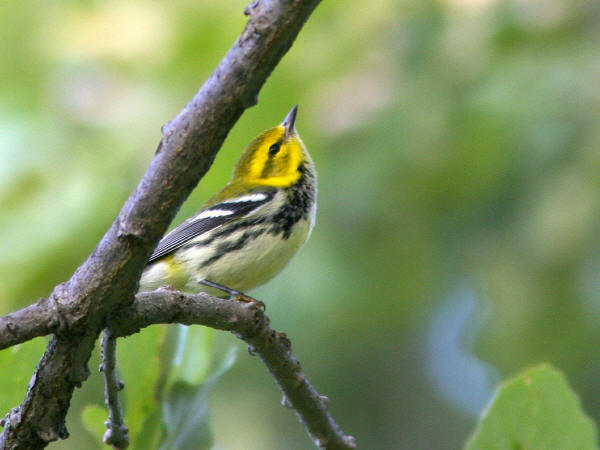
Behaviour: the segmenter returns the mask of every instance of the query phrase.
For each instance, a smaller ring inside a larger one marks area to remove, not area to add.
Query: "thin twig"
[[[119,396],[119,392],[123,389],[124,385],[118,378],[116,367],[116,338],[112,333],[109,328],[105,328],[103,332],[102,343],[102,363],[100,367],[105,379],[105,402],[108,408],[109,418],[105,423],[107,430],[104,435],[103,439],[105,443],[119,449],[126,449],[129,445],[128,427],[125,426]]]

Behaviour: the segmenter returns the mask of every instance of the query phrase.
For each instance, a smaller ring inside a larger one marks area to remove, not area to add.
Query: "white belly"
[[[268,281],[284,267],[307,239],[312,227],[310,220],[304,220],[295,224],[288,239],[283,240],[281,235],[275,235],[268,233],[264,233],[248,241],[243,249],[230,251],[216,261],[198,272],[190,278],[184,289],[188,291],[195,292],[206,289],[198,282],[206,279],[230,288],[244,292],[254,288]],[[242,231],[233,234],[229,239],[233,242],[240,238]]]
[[[212,263],[202,264],[219,253],[219,246],[226,242],[232,244],[238,241],[245,231],[253,231],[253,229],[238,230],[227,237],[227,241],[219,240],[217,244],[193,247],[175,252],[172,257],[167,257],[149,266],[142,275],[139,291],[149,291],[165,285],[188,292],[194,293],[205,291],[215,295],[222,295],[222,292],[203,286],[199,281],[208,280],[238,291],[246,292],[268,281],[284,267],[309,237],[314,221],[314,212],[309,217],[296,223],[288,239],[283,239],[281,234],[276,235],[265,232],[254,238],[248,239],[242,249],[229,251]],[[256,225],[254,230],[258,230],[263,225]]]

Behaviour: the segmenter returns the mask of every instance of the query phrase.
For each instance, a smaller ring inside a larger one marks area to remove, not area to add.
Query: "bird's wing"
[[[232,198],[213,205],[201,211],[174,229],[169,233],[160,241],[149,259],[148,263],[151,263],[172,252],[192,239],[228,222],[251,214],[272,200],[275,194],[275,190],[249,193]]]

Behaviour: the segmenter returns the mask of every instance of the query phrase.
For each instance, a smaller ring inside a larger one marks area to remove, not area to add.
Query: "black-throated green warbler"
[[[206,291],[215,294],[215,288],[235,295],[249,290],[268,281],[283,268],[309,237],[315,220],[317,184],[316,174],[313,162],[297,132],[295,125],[297,110],[295,105],[281,124],[265,131],[251,141],[237,163],[231,181],[205,204],[203,209],[170,232],[161,240],[151,256],[140,282],[140,291],[149,291],[161,286],[169,286],[188,292]]]

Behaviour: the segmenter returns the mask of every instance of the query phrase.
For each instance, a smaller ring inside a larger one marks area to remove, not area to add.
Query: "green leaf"
[[[108,417],[107,409],[96,405],[88,405],[84,407],[81,415],[83,426],[97,438],[98,442],[102,442],[104,434],[106,431],[106,427],[104,424]]]
[[[160,436],[160,412],[157,390],[161,374],[166,369],[162,366],[159,355],[161,346],[166,338],[168,327],[160,325],[146,328],[137,334],[118,341],[117,352],[117,364],[120,379],[124,382],[125,388],[121,393],[125,418],[125,424],[129,426],[132,448],[152,448],[138,444],[142,442],[147,444]]]
[[[155,405],[144,420],[142,429],[135,433],[135,437],[131,449],[154,449],[158,447],[162,433],[162,426],[161,409],[158,402],[155,402]]]
[[[485,412],[474,434],[466,445],[466,450],[494,450],[499,449],[516,450],[520,449],[533,450],[537,449],[570,450],[597,449],[597,431],[592,421],[583,411],[579,400],[568,384],[565,375],[548,365],[543,364],[527,370],[505,382],[500,386],[492,403]]]
[[[209,425],[208,404],[208,396],[218,380],[225,372],[231,368],[235,361],[237,348],[233,347],[226,355],[220,365],[211,376],[201,384],[196,386],[181,380],[175,381],[171,386],[163,406],[163,419],[167,430],[160,449],[165,450],[175,449],[180,450],[197,450],[208,449],[212,447],[212,433]]]
[[[211,350],[214,338],[214,332],[211,328],[199,326],[186,326],[180,325],[178,328],[179,333],[176,346],[171,374],[171,382],[181,381],[191,384],[196,385],[203,382],[209,370]]]
[[[191,409],[206,402],[197,398],[201,396],[197,391],[202,390],[203,386],[197,387],[206,378],[210,362],[210,351],[213,340],[212,330],[204,327],[183,327],[152,326],[143,330],[138,334],[119,340],[117,352],[119,376],[126,386],[121,395],[126,424],[129,428],[133,448],[156,448],[162,433],[161,425],[165,414],[160,406],[164,395],[160,392],[168,392],[175,400],[175,406],[187,400]],[[84,412],[83,420],[88,429],[97,435],[97,426],[102,427],[108,413],[102,408],[89,406]],[[204,426],[201,435],[210,436],[207,420],[202,419],[195,421]],[[185,390],[173,387],[180,383],[190,387]],[[178,393],[188,398],[176,400]],[[98,420],[98,424],[92,424],[93,420]],[[104,414],[98,414],[97,408]],[[197,439],[197,433],[191,435]]]
[[[47,338],[37,338],[28,342],[0,351],[0,367],[5,368],[6,372],[0,378],[0,417],[2,416],[12,408],[20,404],[24,399],[29,381],[33,374],[37,363],[44,353],[47,343]]]

